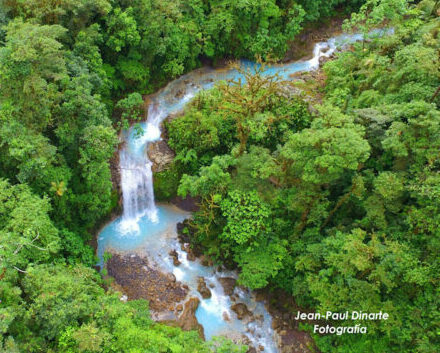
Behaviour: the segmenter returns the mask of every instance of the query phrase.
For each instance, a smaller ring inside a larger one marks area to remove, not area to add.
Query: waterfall
[[[250,322],[240,321],[231,309],[233,302],[232,298],[225,294],[219,278],[226,277],[237,278],[236,272],[224,273],[214,267],[204,266],[199,260],[189,261],[175,234],[175,224],[189,216],[164,205],[156,206],[154,197],[152,163],[149,159],[147,153],[150,143],[161,139],[160,123],[168,116],[182,111],[189,100],[201,90],[211,88],[217,81],[232,79],[236,80],[245,78],[241,73],[232,68],[217,70],[209,68],[201,68],[185,75],[171,82],[151,97],[146,122],[141,123],[142,133],[138,134],[137,129],[133,128],[123,133],[122,139],[125,143],[120,153],[121,184],[123,197],[123,215],[109,224],[102,230],[98,239],[98,254],[102,267],[104,254],[107,248],[116,251],[141,251],[148,256],[151,262],[167,273],[173,273],[177,280],[187,285],[191,295],[200,298],[200,305],[196,312],[197,319],[204,328],[207,339],[219,335],[246,336],[255,347],[262,346],[265,353],[275,353],[279,351],[274,339],[274,331],[271,326],[272,319],[262,302],[258,302],[253,293],[236,288],[234,292],[234,302],[244,303],[252,312],[256,319]],[[275,65],[265,68],[264,74],[270,75],[277,73],[281,79],[290,80],[295,72],[315,70],[319,68],[321,57],[330,57],[336,50],[363,38],[361,34],[339,36],[315,45],[313,56],[310,60]],[[212,297],[207,299],[202,297],[198,291],[198,278],[203,276],[211,291]],[[167,254],[171,251],[177,251],[181,265],[176,267]],[[248,61],[241,61],[242,67],[252,69],[256,64]],[[378,35],[388,32],[377,31]]]
[[[205,72],[199,77],[195,74],[190,80],[186,79],[190,74],[172,82],[156,95],[152,99],[148,109],[147,121],[141,124],[143,132],[140,136],[136,135],[137,131],[132,127],[124,139],[128,143],[120,152],[121,183],[123,196],[123,213],[121,225],[122,232],[133,231],[138,231],[138,222],[141,217],[146,216],[153,222],[158,222],[157,210],[154,198],[153,177],[151,168],[152,164],[148,157],[147,152],[150,143],[160,139],[160,125],[163,119],[170,113],[181,110],[185,104],[195,95],[197,91],[211,87],[213,82],[224,79],[240,76],[235,70],[229,70],[225,72]],[[270,69],[265,73],[269,73],[275,70],[279,72],[283,72],[286,77],[293,72],[314,70],[319,68],[320,58],[331,56],[337,48],[336,38],[333,38],[326,42],[317,43],[314,48],[313,56],[309,61],[293,63]],[[353,42],[353,39],[359,39],[355,36],[340,36],[341,41]]]
[[[155,204],[153,182],[152,163],[148,157],[147,151],[150,143],[160,139],[160,124],[165,116],[164,112],[160,110],[154,102],[149,105],[148,112],[148,117],[146,122],[142,124],[140,133],[134,128],[130,129],[127,141],[129,141],[120,152],[121,185],[123,200],[123,210],[122,221],[120,225],[121,230],[125,233],[139,230],[138,226],[138,222],[141,217],[146,216],[153,222],[158,222],[157,209]]]

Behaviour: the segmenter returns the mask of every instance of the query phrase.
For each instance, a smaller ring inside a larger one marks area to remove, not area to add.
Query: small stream
[[[149,143],[159,140],[161,135],[160,124],[167,116],[180,112],[191,99],[201,90],[209,89],[218,81],[230,79],[244,79],[241,74],[234,69],[214,69],[205,67],[191,72],[171,82],[152,97],[149,105],[147,121],[141,124],[144,134],[138,137],[134,129],[125,132],[122,137],[126,143],[120,153],[121,184],[123,196],[123,214],[104,228],[98,236],[98,255],[102,264],[104,251],[128,252],[136,252],[147,256],[149,260],[165,272],[173,273],[178,281],[188,285],[190,292],[188,297],[197,296],[201,301],[196,313],[196,317],[204,329],[206,339],[221,335],[238,338],[243,335],[247,336],[254,347],[263,347],[265,353],[275,353],[279,351],[274,341],[274,332],[271,326],[271,317],[263,303],[257,301],[253,293],[238,287],[234,290],[235,302],[244,303],[253,314],[255,320],[248,322],[239,320],[231,308],[232,302],[231,297],[225,294],[218,278],[225,277],[237,277],[236,272],[223,272],[211,267],[204,266],[198,261],[188,261],[186,252],[181,250],[176,233],[176,224],[191,216],[171,205],[157,205],[154,201],[152,164],[146,153]],[[267,67],[263,73],[269,75],[278,74],[281,79],[289,80],[292,74],[302,71],[310,71],[319,68],[320,57],[329,57],[335,50],[355,41],[362,39],[362,35],[342,35],[315,45],[312,59]],[[212,292],[212,298],[204,299],[197,290],[198,279],[201,275]],[[177,250],[181,264],[176,267],[169,255],[170,250]],[[241,61],[241,66],[246,69],[256,67],[251,61]]]

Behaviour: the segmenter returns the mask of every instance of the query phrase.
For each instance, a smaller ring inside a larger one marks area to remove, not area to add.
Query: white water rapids
[[[201,90],[212,88],[215,82],[222,80],[244,78],[235,69],[220,69],[202,68],[185,75],[171,82],[150,98],[147,121],[141,124],[144,133],[139,137],[133,128],[123,134],[124,145],[120,152],[121,183],[123,198],[123,215],[105,227],[98,237],[98,254],[102,260],[106,248],[122,252],[131,251],[141,251],[161,269],[174,274],[177,280],[187,285],[190,289],[190,295],[199,297],[200,304],[195,315],[204,328],[207,340],[216,335],[236,336],[245,335],[254,347],[263,347],[265,353],[274,353],[278,352],[271,323],[272,318],[265,308],[264,303],[258,302],[252,292],[236,288],[234,300],[225,294],[218,278],[225,277],[237,277],[236,273],[220,271],[212,267],[203,266],[199,261],[188,261],[186,252],[182,251],[176,236],[175,224],[189,216],[167,206],[156,206],[154,196],[152,165],[147,154],[149,144],[161,138],[160,124],[168,116],[182,111],[186,103]],[[319,66],[321,57],[329,57],[338,49],[349,43],[362,39],[361,35],[343,35],[315,45],[313,56],[310,60],[272,66],[265,69],[264,74],[278,74],[281,79],[289,80],[294,72],[316,70]],[[236,302],[245,303],[256,319],[250,322],[239,321],[230,306]],[[197,289],[198,277],[204,277],[212,293],[212,298],[203,299]],[[167,254],[172,250],[176,250],[181,264],[175,267]],[[252,69],[255,64],[248,61],[241,61],[242,67]]]

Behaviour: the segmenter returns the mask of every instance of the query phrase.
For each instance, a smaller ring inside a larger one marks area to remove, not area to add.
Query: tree
[[[280,270],[284,268],[285,262],[288,255],[287,246],[287,241],[282,241],[276,238],[268,241],[264,240],[252,249],[247,249],[243,251],[237,251],[234,258],[240,268],[239,283],[253,289],[264,288],[276,277]]]
[[[44,24],[51,25],[55,24],[64,26],[73,32],[77,32],[78,30],[83,28],[97,15],[107,15],[111,8],[110,3],[106,0],[83,0],[79,1],[71,0],[32,0],[24,2],[17,0],[5,0],[6,7],[14,14],[14,17],[20,17],[36,21],[40,24]]]
[[[286,143],[280,149],[281,176],[283,184],[292,188],[290,207],[301,215],[293,233],[297,235],[309,224],[317,225],[322,222],[327,223],[328,214],[326,210],[329,202],[325,200],[331,185],[338,184],[348,173],[352,175],[362,168],[363,163],[367,160],[370,150],[370,146],[364,138],[364,130],[361,126],[354,123],[352,118],[342,114],[336,109],[327,106],[321,108],[321,115],[313,120],[310,128],[290,135]]]
[[[235,154],[239,156],[243,154],[247,147],[248,140],[251,135],[260,135],[276,121],[283,118],[283,116],[275,116],[268,111],[273,99],[276,99],[276,94],[280,92],[279,81],[276,76],[267,76],[262,74],[265,67],[260,66],[254,74],[249,70],[244,71],[244,85],[240,79],[237,81],[232,81],[218,86],[224,96],[223,104],[220,108],[226,116],[230,116],[234,119],[236,126],[236,132],[239,143],[238,149]]]
[[[135,20],[132,15],[133,11],[133,8],[128,8],[124,11],[121,10],[121,8],[114,8],[112,13],[108,16],[106,21],[107,27],[107,33],[108,37],[106,41],[107,46],[116,52],[120,52],[124,48],[131,45],[137,45],[141,38],[137,30],[137,25]]]
[[[235,190],[228,193],[227,198],[221,201],[220,205],[223,216],[225,216],[227,223],[220,237],[233,241],[239,245],[246,245],[251,247],[259,242],[263,236],[271,231],[269,222],[270,216],[270,209],[260,199],[256,192],[245,193]]]
[[[113,155],[117,140],[114,130],[110,127],[99,125],[89,127],[80,138],[80,145],[79,150],[80,158],[78,162],[80,166],[81,173],[80,178],[83,184],[78,186],[78,195],[74,201],[77,207],[80,219],[89,224],[93,224],[95,221],[109,212],[111,204],[111,197],[112,186],[108,159]]]
[[[115,107],[121,109],[121,117],[120,124],[124,129],[128,129],[129,122],[138,121],[142,119],[142,115],[144,102],[141,95],[138,92],[132,93],[125,98],[118,101]]]
[[[361,7],[359,11],[351,15],[351,19],[345,22],[345,28],[347,29],[355,27],[360,28],[363,34],[366,35],[371,29],[376,28],[381,25],[386,21],[390,21],[392,23],[396,23],[400,22],[405,14],[409,11],[408,6],[408,0],[382,0],[378,1],[374,0],[367,0]]]
[[[430,264],[420,261],[417,257],[416,252],[403,243],[391,240],[384,234],[369,234],[359,229],[355,229],[349,234],[338,232],[319,243],[309,245],[305,254],[298,257],[296,264],[296,269],[306,273],[306,279],[311,295],[318,303],[318,310],[338,312],[354,310],[368,312],[377,312],[381,310],[388,313],[390,318],[385,320],[361,322],[368,327],[368,333],[377,335],[374,340],[357,340],[351,337],[333,339],[333,345],[344,347],[355,344],[362,351],[392,350],[393,346],[402,348],[412,341],[410,331],[417,335],[423,336],[423,332],[416,333],[419,329],[419,324],[414,319],[416,305],[430,306],[429,301],[433,303],[438,302],[429,279],[434,269]],[[426,311],[422,309],[420,313],[423,322],[422,326],[431,321]],[[380,340],[380,333],[393,336],[386,340]],[[429,297],[428,301],[419,296],[424,292]],[[423,344],[420,340],[419,348],[423,351]],[[407,307],[405,311],[401,313],[401,307]],[[412,301],[411,297],[417,300],[417,305]],[[323,345],[324,350],[328,351],[328,347]],[[402,339],[408,342],[403,344]]]
[[[6,45],[0,49],[0,86],[2,90],[2,96],[0,100],[2,104],[9,102],[13,104],[16,111],[18,121],[37,131],[42,131],[51,123],[53,110],[59,102],[60,96],[57,87],[61,80],[66,79],[66,66],[62,44],[57,40],[67,31],[60,26],[55,25],[51,26],[30,24],[19,19],[9,22],[7,29]]]
[[[17,185],[11,186],[6,180],[0,179],[0,198],[1,202],[0,213],[0,235],[1,243],[0,254],[1,264],[0,273],[7,271],[14,271],[25,272],[27,265],[35,263],[44,263],[49,261],[54,258],[60,249],[60,242],[58,236],[58,232],[49,217],[51,207],[47,198],[41,198],[33,194],[26,185]]]

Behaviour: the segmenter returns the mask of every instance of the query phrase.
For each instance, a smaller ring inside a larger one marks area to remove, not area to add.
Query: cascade
[[[278,352],[273,336],[274,332],[271,326],[271,318],[263,303],[257,302],[254,295],[249,291],[236,288],[235,294],[239,302],[244,303],[261,320],[245,323],[236,318],[230,308],[232,304],[230,297],[225,294],[219,281],[220,277],[237,277],[236,273],[232,272],[225,273],[212,267],[203,266],[199,261],[188,261],[186,252],[182,251],[176,237],[169,237],[170,228],[175,233],[175,224],[189,216],[165,206],[156,206],[154,198],[152,164],[147,155],[147,150],[150,143],[157,141],[161,138],[160,124],[168,116],[182,111],[185,105],[198,91],[211,88],[215,82],[222,80],[245,78],[235,69],[215,70],[211,68],[200,68],[173,81],[150,98],[147,121],[140,124],[143,131],[140,137],[136,129],[132,128],[123,134],[124,145],[120,152],[121,185],[123,197],[123,214],[104,228],[98,236],[98,255],[102,261],[104,252],[109,249],[120,251],[142,251],[161,269],[175,275],[176,279],[188,285],[192,296],[198,296],[201,302],[195,316],[204,328],[207,340],[216,335],[223,335],[241,334],[246,336],[255,347],[262,346],[266,353]],[[278,74],[281,79],[288,80],[294,72],[315,70],[320,66],[320,57],[329,57],[338,49],[351,42],[362,39],[362,35],[343,35],[315,45],[313,57],[309,60],[277,65],[266,68],[263,74]],[[199,276],[204,277],[212,292],[212,298],[203,299],[197,291],[197,280]],[[181,266],[175,267],[167,254],[172,250],[177,250]],[[241,60],[242,67],[251,69],[257,64]]]

